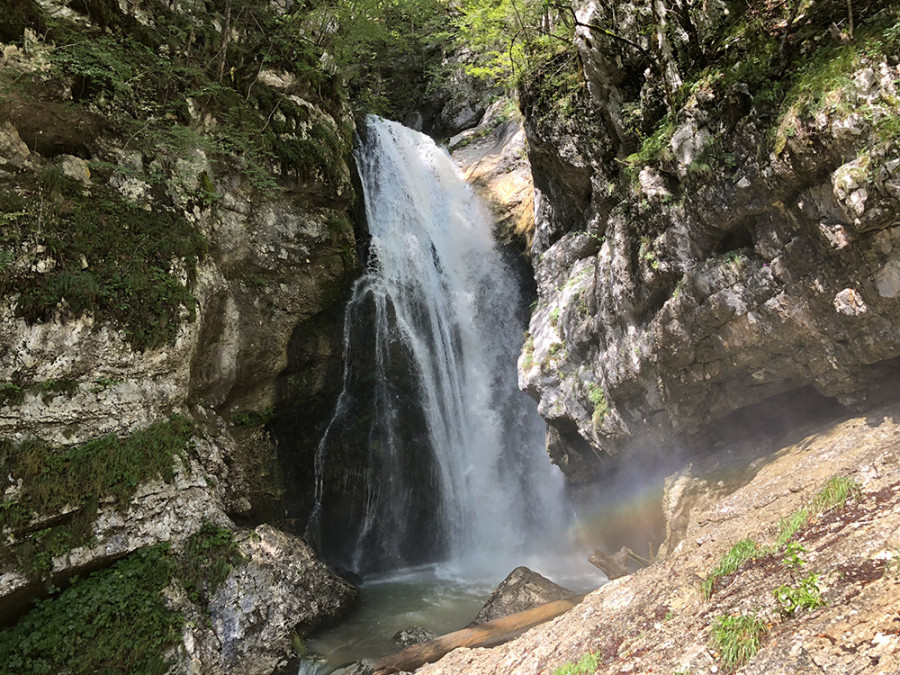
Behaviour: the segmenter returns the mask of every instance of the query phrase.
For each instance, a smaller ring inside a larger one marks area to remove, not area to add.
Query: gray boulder
[[[564,599],[573,595],[572,591],[558,585],[540,574],[521,565],[510,573],[493,592],[474,620],[472,625],[477,625],[519,612],[534,608],[547,603]]]

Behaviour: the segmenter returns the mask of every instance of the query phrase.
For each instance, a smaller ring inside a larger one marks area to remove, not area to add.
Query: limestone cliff
[[[525,77],[520,94],[537,197],[534,255],[539,298],[520,363],[520,385],[539,401],[539,410],[549,423],[549,453],[574,482],[589,481],[603,471],[603,459],[629,448],[671,443],[722,420],[731,412],[791,391],[793,401],[834,401],[854,409],[873,404],[896,381],[900,314],[900,176],[898,172],[897,11],[877,2],[847,21],[845,5],[817,3],[793,13],[754,2],[746,7],[723,3],[666,9],[667,3],[610,4],[577,1],[575,49],[549,55]]]
[[[41,612],[65,606],[68,578],[102,570],[80,584],[102,583],[109,565],[137,565],[133,552],[162,551],[176,568],[210,552],[197,542],[236,541],[235,558],[223,561],[222,591],[192,595],[186,575],[173,572],[167,583],[168,607],[190,618],[181,635],[156,646],[184,670],[191,660],[205,671],[269,672],[294,649],[290,637],[337,613],[353,599],[354,589],[333,575],[300,540],[267,527],[240,529],[285,516],[276,450],[262,425],[287,409],[298,388],[310,402],[331,397],[340,300],[358,270],[350,162],[353,122],[335,77],[301,39],[303,15],[298,8],[251,1],[232,11],[231,3],[78,1],[21,2],[0,9],[0,295],[0,449],[3,549],[0,559],[0,613],[8,622],[26,611],[32,598],[52,593]],[[316,345],[310,378],[300,381],[290,365],[307,345]],[[21,644],[15,658],[38,659]],[[37,662],[24,660],[22,673]]]

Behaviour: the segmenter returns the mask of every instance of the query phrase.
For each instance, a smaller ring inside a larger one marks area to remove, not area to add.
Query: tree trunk
[[[470,628],[460,630],[421,644],[413,645],[398,653],[379,660],[374,667],[376,675],[386,675],[402,671],[412,671],[427,663],[436,661],[454,649],[462,647],[493,647],[515,638],[530,628],[561,615],[581,602],[585,595],[578,595],[570,598],[549,603]]]

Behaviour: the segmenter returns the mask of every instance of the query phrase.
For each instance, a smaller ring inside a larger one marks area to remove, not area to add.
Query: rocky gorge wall
[[[247,3],[239,15],[226,3],[92,2],[20,3],[0,10],[0,224],[0,464],[3,468],[0,569],[0,619],[10,627],[0,639],[0,651],[24,671],[70,658],[61,645],[50,655],[38,636],[60,616],[78,616],[78,596],[124,575],[149,584],[141,561],[159,555],[169,575],[148,590],[148,603],[167,597],[155,616],[169,631],[119,652],[120,666],[146,672],[166,660],[177,672],[270,672],[298,648],[297,637],[350,605],[356,590],[333,574],[302,541],[261,522],[283,522],[285,506],[278,453],[264,426],[302,395],[312,415],[332,397],[340,350],[340,303],[359,269],[355,230],[356,198],[349,164],[354,122],[331,74],[290,37],[303,17],[276,5]],[[91,655],[104,645],[80,643],[70,624],[53,642]],[[128,626],[127,601],[111,624]],[[24,616],[32,598],[51,598]],[[296,354],[309,355],[298,370]]]
[[[725,2],[688,10],[676,3],[662,21],[657,2],[615,6],[576,1],[576,50],[551,54],[523,80],[520,95],[537,199],[534,257],[539,299],[519,363],[520,385],[535,398],[549,426],[548,451],[574,484],[587,482],[602,474],[609,458],[638,447],[666,447],[720,421],[731,412],[788,392],[808,405],[837,403],[857,410],[873,404],[896,380],[898,358],[900,197],[897,115],[896,11],[872,4],[850,29],[838,6],[819,2],[790,17],[753,3],[745,9]]]

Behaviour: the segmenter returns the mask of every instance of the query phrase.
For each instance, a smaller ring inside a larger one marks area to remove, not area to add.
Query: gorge
[[[650,566],[603,585],[569,613],[496,650],[457,650],[422,673],[815,672],[898,672],[897,393],[900,244],[900,18],[891,2],[511,1],[17,0],[0,6],[0,530],[0,668],[13,672],[276,672],[305,651],[304,639],[352,609],[357,581],[440,564],[492,585],[537,548],[551,550],[577,511],[585,550],[652,545]],[[720,639],[733,623],[753,627],[755,646],[733,662]],[[429,139],[386,119],[399,120],[444,142],[489,206],[477,207],[446,154]]]

